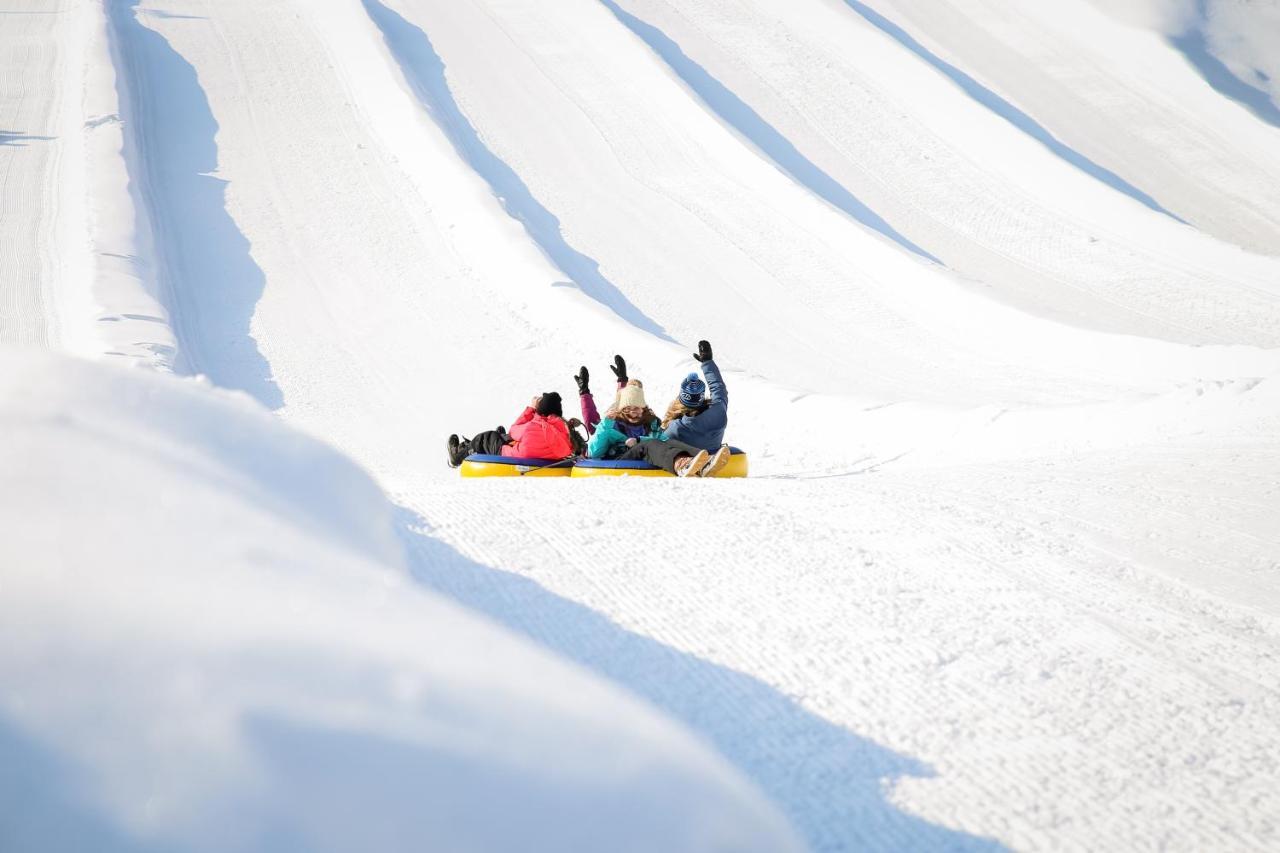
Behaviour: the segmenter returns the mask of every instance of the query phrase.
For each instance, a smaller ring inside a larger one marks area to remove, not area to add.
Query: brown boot
[[[711,457],[707,465],[699,472],[698,476],[703,477],[711,477],[724,468],[730,460],[731,454],[730,447],[726,444],[722,444],[720,448]]]
[[[705,450],[701,450],[692,457],[684,457],[676,461],[675,466],[677,476],[682,477],[688,477],[697,476],[702,469],[706,466],[711,456]]]

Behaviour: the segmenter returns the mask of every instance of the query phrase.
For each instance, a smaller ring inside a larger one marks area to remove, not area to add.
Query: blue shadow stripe
[[[417,583],[487,617],[535,643],[648,701],[705,739],[781,808],[815,853],[842,851],[968,851],[994,853],[1007,849],[997,841],[940,826],[898,808],[886,795],[898,779],[934,777],[934,770],[924,762],[888,748],[813,713],[766,682],[623,628],[604,614],[555,593],[526,576],[474,562],[431,533],[431,524],[411,510],[397,507],[399,531],[409,556],[411,576]]]
[[[1261,120],[1280,129],[1280,109],[1266,91],[1255,87],[1240,79],[1220,60],[1210,53],[1205,35],[1200,29],[1194,29],[1180,36],[1169,39],[1170,44],[1178,50],[1214,90],[1244,107]],[[1280,44],[1275,48],[1280,51]]]
[[[839,182],[802,154],[787,138],[732,91],[684,53],[678,44],[659,29],[624,11],[612,0],[599,0],[616,18],[650,47],[719,118],[744,137],[786,174],[820,198],[861,224],[882,234],[909,251],[932,262],[942,264],[940,260],[904,236]]]
[[[848,7],[873,26],[896,41],[950,80],[968,96],[1044,146],[1056,156],[1089,176],[1130,197],[1151,209],[1184,224],[1183,220],[1162,206],[1150,195],[1062,142],[1030,116],[967,74],[930,51],[900,27],[859,0],[843,0]]]
[[[555,264],[586,294],[607,307],[631,325],[665,340],[674,342],[664,329],[633,304],[622,291],[602,274],[597,261],[574,248],[564,238],[558,218],[536,199],[526,184],[514,170],[489,149],[457,103],[447,83],[444,64],[426,33],[377,0],[363,0],[364,7],[378,28],[420,103],[445,134],[459,155],[488,185],[507,213],[522,223],[526,231],[549,259]]]
[[[217,386],[245,391],[269,408],[279,409],[284,398],[250,332],[250,323],[265,286],[265,275],[252,258],[250,244],[226,209],[226,181],[214,176],[218,171],[217,123],[194,67],[158,33],[140,22],[140,0],[119,0],[108,5],[113,32],[124,60],[117,86],[133,109],[126,129],[137,146],[139,157],[128,162],[130,182],[141,185],[156,237],[156,250],[163,260],[174,330],[185,350],[179,354],[189,371],[205,373]]]

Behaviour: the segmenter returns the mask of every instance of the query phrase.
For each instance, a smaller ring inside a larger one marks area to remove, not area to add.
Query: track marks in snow
[[[0,131],[0,267],[3,271],[3,279],[0,283],[0,342],[50,345],[55,321],[46,291],[52,274],[50,253],[42,224],[47,223],[52,212],[48,203],[56,160],[52,152],[28,147],[47,142],[52,138]],[[39,166],[32,165],[34,160],[42,161]],[[15,162],[19,164],[15,175]]]
[[[1077,483],[1046,492],[1047,468],[1030,463],[996,466],[989,481],[973,487],[987,468],[897,472],[797,483],[773,480],[726,483],[540,483],[537,503],[518,499],[531,484],[485,482],[439,487],[412,497],[430,537],[410,544],[418,578],[632,689],[699,730],[780,804],[816,850],[937,848],[939,824],[963,831],[940,846],[983,845],[988,837],[1017,848],[1267,846],[1277,833],[1264,819],[1280,776],[1280,687],[1273,676],[1280,649],[1279,626],[1168,578],[1125,530],[1147,496],[1122,473],[1101,482],[1122,491],[1094,500]],[[430,536],[449,542],[468,561],[459,571],[442,559]],[[1111,521],[1117,538],[1102,549],[1092,538],[1090,519]],[[1047,515],[1066,497],[1086,501],[1076,512]],[[1191,508],[1197,474],[1177,501]],[[892,809],[866,795],[871,787],[883,790]],[[1073,475],[1087,479],[1094,469],[1087,459]],[[926,821],[902,823],[898,810]]]
[[[766,681],[684,650],[686,643],[667,644],[652,637],[666,632],[662,627],[620,623],[606,614],[552,591],[532,577],[478,563],[440,539],[431,524],[407,509],[401,513],[415,580],[476,610],[630,690],[690,727],[733,763],[790,816],[815,850],[866,849],[1001,850],[1000,844],[926,821],[895,806],[887,792],[894,782],[905,777],[929,778],[934,773],[926,764],[882,746],[805,708],[794,695]],[[547,526],[511,518],[531,555],[560,559],[580,583],[592,584],[591,566],[573,558],[580,533],[569,526]],[[668,598],[663,610],[674,615],[698,603]],[[474,543],[481,540],[453,526],[447,533]],[[639,595],[628,615],[645,618]],[[606,596],[617,590],[600,587],[598,593]]]
[[[226,27],[222,51],[255,60],[231,69],[209,34],[181,41],[195,83],[229,131],[213,160],[256,196],[235,207],[240,239],[249,238],[274,290],[263,298],[264,342],[291,395],[287,416],[341,445],[389,481],[407,484],[405,535],[417,578],[640,694],[702,733],[788,811],[815,849],[990,848],[990,836],[1018,847],[1211,846],[1275,842],[1275,831],[1254,821],[1274,802],[1277,708],[1265,677],[1276,650],[1274,632],[1190,591],[1130,580],[1144,556],[1125,540],[1102,549],[1077,545],[1099,513],[1062,509],[1051,533],[1041,532],[1032,472],[1017,468],[999,480],[1006,506],[965,488],[964,474],[857,473],[825,480],[686,483],[420,483],[437,463],[442,420],[490,410],[496,388],[568,373],[576,341],[553,339],[518,313],[520,299],[475,277],[450,240],[450,198],[417,197],[388,152],[439,159],[441,176],[480,174],[498,196],[503,179],[566,190],[547,205],[570,221],[573,175],[525,170],[485,133],[514,133],[517,153],[543,141],[510,130],[521,105],[483,88],[451,92],[427,35],[373,0],[329,24],[329,56],[295,12],[311,5],[207,4]],[[790,300],[810,299],[824,310],[807,313],[859,341],[887,340],[875,358],[850,358],[859,382],[875,369],[884,387],[912,398],[935,386],[915,376],[919,365],[969,403],[977,381],[937,377],[939,365],[955,365],[1007,387],[1059,395],[1042,369],[961,357],[949,345],[912,346],[886,306],[845,293],[855,280],[831,273],[846,259],[778,215],[777,198],[795,196],[860,239],[856,229],[761,163],[658,72],[650,54],[592,2],[575,11],[596,13],[582,38],[554,7],[501,6],[513,53],[533,52],[548,68],[534,108],[550,110],[555,86],[608,140],[599,163],[616,156],[636,183],[613,182],[619,207],[652,192],[696,212],[721,251],[731,243],[779,285],[755,291],[768,335],[811,333],[788,327]],[[431,129],[381,151],[364,131],[395,82],[370,20],[378,21],[402,71],[467,165],[459,164]],[[665,217],[627,232],[644,267],[697,262]],[[465,5],[439,4],[442,54],[460,59],[483,41]],[[517,351],[519,378],[474,381],[475,362],[502,347]],[[624,70],[576,52],[617,30],[611,50],[631,50]],[[618,82],[634,74],[662,96],[617,107]],[[714,181],[694,182],[719,164],[698,146],[727,138],[715,155],[744,155]],[[635,137],[675,107],[689,114],[638,145]],[[164,23],[166,33],[193,33],[205,23],[180,16]],[[784,232],[772,257],[751,242]],[[480,187],[494,220],[511,225]],[[226,212],[225,186],[208,195]],[[496,160],[478,169],[476,145]],[[489,97],[496,113],[470,110]]]
[[[159,276],[179,345],[178,366],[188,372],[206,374],[219,386],[246,391],[272,409],[283,406],[283,396],[249,329],[256,305],[265,287],[265,276],[250,253],[250,245],[225,207],[227,182],[217,176],[219,161],[217,136],[219,128],[194,66],[162,35],[143,21],[149,13],[138,0],[111,0],[110,11],[113,33],[124,66],[116,70],[128,91],[127,119],[136,154],[130,163],[131,178],[138,184],[153,227]],[[194,16],[162,14],[172,25],[208,27],[210,23]]]
[[[627,12],[612,0],[599,1],[643,41],[670,67],[714,114],[744,137],[782,170],[819,197],[863,225],[894,241],[904,249],[935,263],[942,263],[938,259],[904,236],[830,175],[796,149],[795,145],[732,91],[686,54],[677,43],[656,27]]]
[[[563,235],[559,219],[538,200],[517,173],[488,147],[456,101],[445,78],[445,67],[426,32],[377,0],[363,0],[365,8],[382,33],[391,52],[423,107],[444,132],[459,154],[490,187],[509,215],[522,223],[530,237],[555,264],[585,293],[607,307],[636,328],[665,340],[674,342],[660,325],[637,308],[620,289],[601,273],[599,262],[570,245]]]
[[[57,197],[63,141],[58,139],[59,99],[43,88],[58,77],[60,65],[78,58],[66,56],[66,46],[62,45],[65,19],[38,0],[20,0],[4,13],[0,45],[0,342],[49,346],[58,343],[58,321],[53,292],[59,264],[55,233],[58,211]]]
[[[1029,115],[960,69],[936,55],[898,25],[859,0],[842,0],[852,11],[951,81],[970,98],[1042,145],[1056,156],[1082,172],[1142,204],[1179,222],[1184,221],[1163,207],[1152,196],[1136,187],[1119,175],[1093,161],[1064,143]]]
[[[1023,109],[1065,142],[1138,186],[1159,194],[1163,205],[1204,232],[1257,253],[1276,255],[1280,220],[1275,132],[1211,91],[1186,61],[1140,28],[1116,21],[1126,13],[1112,4],[1081,0],[1053,5],[1016,3],[1009,0],[892,0],[884,10],[931,48]],[[1265,36],[1256,36],[1254,45],[1266,44]]]
[[[954,83],[846,6],[820,5],[793,15],[722,0],[700,0],[673,11],[663,0],[633,0],[628,7],[642,7],[698,62],[780,130],[798,149],[889,220],[913,241],[941,259],[987,297],[995,297],[1032,313],[1081,327],[1197,344],[1230,342],[1269,345],[1280,339],[1273,266],[1197,236],[1166,216],[1153,215],[1064,161],[955,87]]]

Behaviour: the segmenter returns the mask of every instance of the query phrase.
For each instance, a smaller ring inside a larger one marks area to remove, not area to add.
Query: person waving
[[[714,454],[703,476],[708,476],[722,469],[729,461],[730,451],[724,440],[727,424],[728,393],[722,375],[714,360],[710,342],[702,340],[693,356],[700,364],[705,381],[695,373],[689,373],[681,383],[678,396],[671,402],[661,423],[664,439],[677,441]],[[708,388],[711,394],[709,399],[703,394]]]
[[[619,390],[614,402],[598,425],[588,445],[590,458],[645,461],[680,477],[700,476],[708,464],[710,456],[707,452],[678,441],[663,438],[660,422],[645,401],[642,383],[636,379],[629,379],[626,385]]]

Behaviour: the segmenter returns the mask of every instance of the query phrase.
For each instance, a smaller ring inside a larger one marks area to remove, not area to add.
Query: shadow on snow
[[[140,187],[152,220],[169,306],[187,370],[206,373],[216,385],[245,391],[271,409],[282,407],[284,398],[250,332],[250,322],[265,285],[265,275],[251,257],[249,243],[226,209],[226,181],[213,176],[218,169],[217,124],[193,66],[171,47],[165,38],[139,21],[138,0],[111,3],[111,19],[122,59],[122,101],[132,104],[132,138],[139,152],[137,162],[129,162],[131,180]]]
[[[961,70],[930,51],[903,29],[859,0],[843,0],[849,8],[877,29],[896,41],[950,80],[972,99],[1040,143],[1056,156],[1086,174],[1148,207],[1186,225],[1186,222],[1162,206],[1152,197],[1113,172],[1090,159],[1062,142],[1030,116]]]
[[[415,582],[486,616],[648,701],[707,741],[775,803],[815,850],[1004,850],[997,842],[932,824],[899,809],[887,799],[888,786],[901,777],[931,777],[932,769],[815,715],[767,683],[626,630],[595,611],[546,590],[528,578],[475,563],[431,535],[426,521],[402,508],[397,518]],[[475,799],[449,792],[461,773],[493,794],[487,801],[527,805],[514,819],[543,834],[554,829],[537,819],[559,807],[556,789],[530,790],[528,778],[512,778],[500,762],[480,765],[472,756],[461,764],[447,751],[367,733],[258,713],[244,719],[241,728],[261,773],[251,796],[224,789],[192,815],[198,822],[236,813],[236,827],[218,827],[246,851],[307,849],[342,836],[352,848],[388,832],[396,838],[381,847],[401,847],[404,837],[428,837],[444,823],[483,843],[493,814],[459,812]],[[143,839],[96,803],[109,780],[82,768],[70,748],[46,745],[0,713],[0,849],[119,853],[176,847]],[[604,790],[596,798],[602,817],[625,829],[631,813]],[[317,825],[328,825],[324,840],[312,836]]]
[[[523,224],[527,232],[548,258],[562,270],[584,293],[604,305],[633,326],[667,340],[672,340],[665,330],[633,304],[622,291],[601,273],[597,261],[574,248],[564,238],[558,218],[539,202],[516,172],[487,147],[452,95],[445,76],[445,66],[425,32],[377,0],[363,0],[364,7],[382,34],[387,45],[419,101],[462,158],[489,186],[508,214]]]
[[[1188,61],[1211,87],[1219,93],[1243,106],[1264,122],[1280,128],[1280,109],[1267,92],[1252,85],[1238,77],[1229,67],[1210,52],[1208,41],[1203,29],[1208,17],[1207,3],[1203,0],[1196,0],[1196,23],[1184,33],[1168,40]]]
[[[746,139],[786,174],[828,203],[863,225],[880,233],[909,251],[932,262],[942,264],[940,260],[901,234],[835,179],[806,157],[780,132],[700,65],[687,56],[678,44],[658,28],[626,12],[611,0],[599,0],[613,15],[652,49],[718,117]]]
[[[139,853],[156,848],[132,836],[98,811],[89,801],[89,776],[0,715],[0,851],[47,851],[51,853],[72,853],[91,850],[101,853]]]
[[[0,146],[4,146],[25,147],[28,142],[33,141],[48,141],[56,139],[56,137],[48,136],[27,135],[21,132],[14,131],[0,130]]]
[[[551,592],[526,577],[475,563],[432,535],[429,523],[410,510],[398,509],[399,526],[409,554],[412,575],[420,584],[487,616],[556,653],[633,692],[687,726],[711,744],[780,807],[814,850],[1004,850],[997,842],[935,825],[898,809],[886,797],[886,785],[903,776],[930,777],[930,767],[878,745],[808,711],[767,683],[624,629],[596,611]]]

